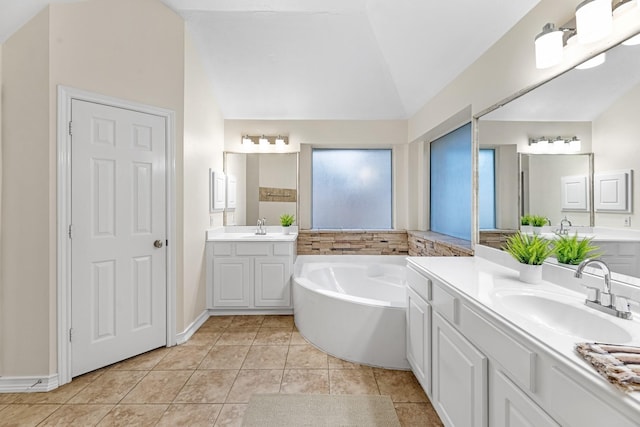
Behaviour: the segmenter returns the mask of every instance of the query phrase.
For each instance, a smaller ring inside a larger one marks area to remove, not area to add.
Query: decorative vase
[[[519,280],[526,283],[532,284],[536,284],[542,281],[542,265],[520,264],[519,273]]]
[[[540,226],[533,226],[532,228],[534,236],[535,235],[540,235],[542,230],[542,227]]]
[[[282,231],[284,235],[289,235],[290,233],[290,226],[282,226]]]
[[[521,225],[520,227],[520,231],[523,233],[532,233],[533,231],[533,227],[530,225]]]

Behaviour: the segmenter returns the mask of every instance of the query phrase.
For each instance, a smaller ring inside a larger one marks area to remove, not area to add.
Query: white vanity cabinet
[[[292,311],[291,288],[291,279],[296,252],[295,241],[208,241],[206,250],[207,274],[207,308],[215,312],[269,312],[288,313]]]
[[[413,371],[427,394],[445,426],[537,427],[603,425],[621,427],[640,426],[640,400],[616,390],[572,352],[573,344],[562,350],[547,345],[548,337],[532,335],[490,309],[492,287],[508,285],[506,277],[510,274],[501,266],[487,266],[484,261],[462,260],[459,264],[452,259],[430,260],[410,257],[408,265],[407,356]]]

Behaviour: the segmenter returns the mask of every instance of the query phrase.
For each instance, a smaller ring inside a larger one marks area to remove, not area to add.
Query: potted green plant
[[[554,255],[559,263],[571,265],[579,265],[584,259],[597,257],[601,255],[600,253],[594,253],[599,247],[591,245],[592,238],[578,238],[577,233],[572,236],[564,235],[559,235],[553,244]]]
[[[290,226],[294,223],[295,219],[295,216],[291,214],[282,214],[280,217],[280,222],[282,227],[283,233],[284,234],[289,234],[290,232]]]
[[[540,234],[542,227],[550,223],[549,219],[545,217],[536,215],[532,215],[530,219],[530,224],[532,225],[534,234]]]
[[[520,219],[521,226],[520,228],[522,232],[532,232],[531,221],[532,216],[528,214],[524,214]]]
[[[542,264],[554,251],[549,242],[537,235],[532,236],[518,232],[508,238],[504,250],[520,263],[520,280],[527,283],[539,283],[542,279]]]

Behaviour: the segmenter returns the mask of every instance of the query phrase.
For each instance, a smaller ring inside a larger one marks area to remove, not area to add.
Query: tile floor
[[[366,367],[343,361],[322,352],[306,342],[295,328],[292,316],[221,316],[211,318],[183,345],[155,350],[76,378],[70,383],[48,393],[32,393],[0,394],[0,426],[155,426],[240,426],[243,413],[252,393],[390,394],[402,426],[442,426],[440,420],[412,373],[408,371],[397,371]]]

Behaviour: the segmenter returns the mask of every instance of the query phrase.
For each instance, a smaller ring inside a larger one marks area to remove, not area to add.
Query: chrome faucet
[[[575,273],[575,278],[582,278],[583,271],[587,266],[592,265],[599,267],[603,271],[604,279],[604,289],[601,293],[597,288],[587,287],[587,297],[584,303],[588,306],[623,319],[631,319],[632,315],[627,301],[624,297],[619,297],[611,293],[611,271],[605,262],[600,260],[587,258],[580,263]]]
[[[572,223],[568,220],[566,216],[560,221],[560,228],[558,232],[558,234],[563,235],[567,235],[569,231],[568,227],[570,227],[572,226]],[[564,226],[567,225],[569,226],[567,227]]]
[[[258,219],[257,222],[257,228],[255,234],[258,235],[265,235],[267,234],[266,225],[266,218],[263,217],[262,219]]]

